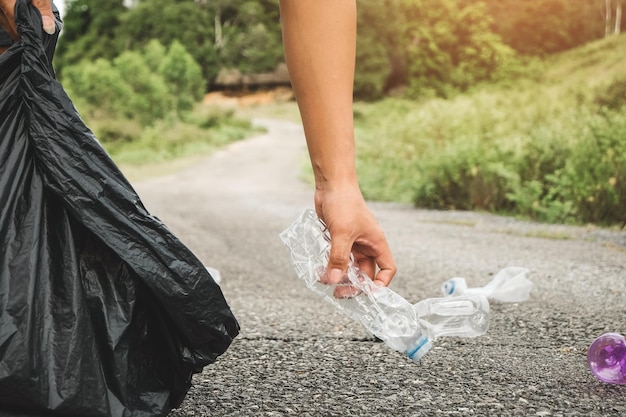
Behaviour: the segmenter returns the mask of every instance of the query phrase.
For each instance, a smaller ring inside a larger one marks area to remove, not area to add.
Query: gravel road
[[[492,319],[488,334],[475,339],[443,338],[417,364],[371,338],[359,325],[350,321],[304,287],[291,268],[287,248],[280,242],[277,234],[293,222],[302,210],[312,206],[312,188],[298,178],[302,167],[307,161],[302,130],[298,124],[272,120],[258,120],[269,133],[232,145],[177,173],[135,183],[136,188],[148,209],[160,218],[207,264],[221,271],[223,291],[241,324],[241,334],[222,358],[194,378],[194,385],[180,409],[171,412],[172,417],[207,416],[626,416],[626,387],[599,383],[587,369],[586,350],[594,338],[609,330],[626,334],[626,233],[595,228],[536,224],[480,213],[425,211],[403,205],[374,203],[370,204],[386,232],[400,270],[391,287],[410,301],[439,296],[439,286],[449,277],[464,276],[471,286],[482,286],[505,266],[529,267],[535,286],[528,301],[517,304],[491,304]]]

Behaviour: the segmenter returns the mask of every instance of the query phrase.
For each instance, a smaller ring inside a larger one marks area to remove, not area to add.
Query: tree
[[[394,78],[399,74],[394,70],[400,67],[393,64],[401,61],[395,58],[400,55],[397,47],[393,41],[399,37],[398,26],[389,24],[394,18],[392,0],[361,0],[357,9],[358,17],[356,60],[354,87],[355,97],[362,99],[377,99],[383,96],[384,92],[390,87],[390,79],[394,83],[391,87],[397,86]],[[406,76],[400,76],[397,84],[405,84]]]
[[[622,12],[623,0],[615,0],[614,2],[611,0],[605,0],[605,4],[603,17],[605,24],[605,30],[604,34],[606,38],[614,34],[620,34],[621,30]],[[615,4],[615,19],[613,19],[613,4]]]
[[[200,100],[204,95],[205,87],[200,66],[187,51],[179,41],[175,41],[170,45],[169,49],[158,67],[158,71],[166,83],[168,89],[175,101],[175,108],[178,113],[191,110],[194,104]]]
[[[253,73],[274,70],[278,64],[284,60],[283,55],[279,14],[275,1],[267,0],[214,0],[207,3],[212,13],[215,31],[214,46],[218,56],[218,60],[220,68],[236,68],[243,73]]]
[[[124,4],[124,0],[108,0],[104,2],[100,0],[66,0],[66,10],[64,18],[64,26],[61,39],[58,45],[55,58],[55,65],[58,73],[61,74],[64,67],[70,65],[75,64],[83,60],[94,60],[98,58],[112,59],[120,53],[122,45],[118,42],[117,33],[121,18],[127,10]]]
[[[124,44],[125,49],[136,50],[141,50],[153,40],[157,40],[166,47],[177,41],[184,45],[188,52],[200,66],[207,84],[218,72],[218,57],[212,41],[213,37],[212,15],[208,6],[193,0],[141,0],[123,16],[116,34]]]
[[[616,27],[620,28],[624,19],[623,15],[613,21],[613,16],[618,13],[616,5],[621,5],[623,0],[482,0],[487,4],[488,12],[493,18],[492,30],[502,37],[505,43],[513,48],[519,53],[529,55],[544,55],[566,50],[603,37],[608,33],[614,33]],[[607,3],[611,3],[611,7],[607,9]]]
[[[140,120],[143,125],[149,125],[158,120],[164,117],[175,108],[176,97],[171,94],[168,82],[159,74],[151,69],[144,57],[140,53],[133,51],[126,51],[113,60],[113,66],[118,72],[121,79],[129,86],[132,91],[132,96],[125,104],[126,108],[125,115]]]
[[[513,52],[504,44],[499,36],[491,31],[491,19],[483,3],[459,0],[402,0],[403,32],[403,47],[407,61],[407,72],[409,79],[409,95],[418,96],[429,90],[440,96],[445,96],[454,91],[462,91],[479,82],[492,80],[502,63],[513,56]]]

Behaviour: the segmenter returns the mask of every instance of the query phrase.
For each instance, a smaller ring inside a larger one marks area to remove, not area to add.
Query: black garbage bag
[[[199,260],[156,218],[145,209],[138,196],[83,122],[60,84],[54,78],[50,54],[57,39],[42,32],[40,13],[25,0],[16,1],[16,20],[20,37],[0,58],[0,417],[104,417],[162,416],[181,403],[190,386],[192,375],[217,359],[228,347],[240,329],[220,289]]]

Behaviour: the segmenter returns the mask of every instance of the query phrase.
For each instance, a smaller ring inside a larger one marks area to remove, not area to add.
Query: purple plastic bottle
[[[593,375],[601,381],[612,384],[626,384],[626,339],[621,335],[617,333],[605,333],[599,337],[590,345],[587,355],[589,367]]]

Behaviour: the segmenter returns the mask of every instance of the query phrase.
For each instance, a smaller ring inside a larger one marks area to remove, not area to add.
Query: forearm
[[[356,34],[356,0],[280,0],[284,49],[290,76],[300,111],[316,182],[317,189],[322,190],[336,186],[357,186],[355,165],[354,132],[352,106]]]

